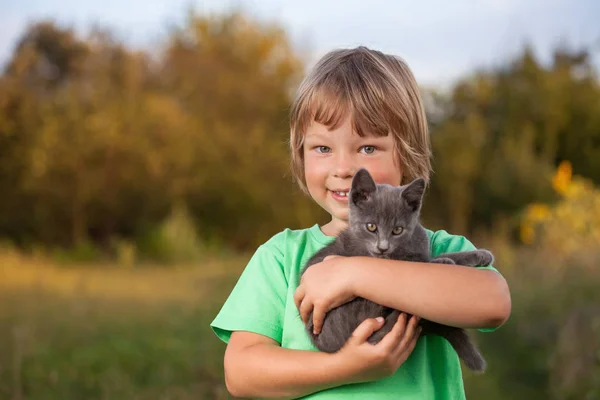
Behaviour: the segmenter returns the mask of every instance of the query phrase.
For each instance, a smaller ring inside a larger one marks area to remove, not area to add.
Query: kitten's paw
[[[455,261],[449,258],[445,257],[437,257],[439,258],[435,258],[430,261],[431,263],[435,263],[450,264],[454,265],[456,264]]]
[[[478,265],[483,266],[487,266],[492,265],[494,261],[494,257],[492,253],[489,251],[484,249],[480,249],[482,250],[479,250],[480,259]]]

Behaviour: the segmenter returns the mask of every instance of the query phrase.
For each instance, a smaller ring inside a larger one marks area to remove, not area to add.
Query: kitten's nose
[[[379,251],[379,252],[383,254],[384,253],[389,249],[389,247],[388,243],[378,243],[377,248]]]

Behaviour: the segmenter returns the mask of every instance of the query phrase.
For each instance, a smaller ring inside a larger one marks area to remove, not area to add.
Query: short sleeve
[[[477,250],[476,246],[463,236],[457,235],[452,235],[443,230],[434,233],[431,238],[431,251],[433,258],[444,253],[448,253]],[[499,274],[500,273],[494,266],[491,265],[487,266],[477,266],[476,268],[481,269],[492,270]],[[478,331],[485,332],[490,332],[495,331],[498,327],[494,328],[479,328]]]
[[[214,333],[227,344],[233,331],[247,331],[267,336],[280,343],[282,339],[282,330],[288,284],[283,265],[281,252],[271,246],[261,245],[250,260],[223,306],[211,324]]]

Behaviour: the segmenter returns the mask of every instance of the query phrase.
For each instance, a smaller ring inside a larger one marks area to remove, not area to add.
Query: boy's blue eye
[[[325,146],[317,146],[317,151],[320,153],[328,153],[332,150],[329,147]]]
[[[362,148],[366,154],[372,154],[376,149],[376,147],[375,146],[365,145],[367,146],[363,146]]]

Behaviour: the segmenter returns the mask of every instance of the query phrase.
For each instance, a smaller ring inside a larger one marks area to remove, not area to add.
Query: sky
[[[309,64],[332,48],[364,45],[403,57],[413,70],[420,84],[436,86],[447,85],[478,68],[489,68],[503,63],[522,50],[524,44],[529,42],[542,62],[548,62],[552,49],[562,42],[574,47],[584,46],[592,50],[594,64],[600,67],[600,0],[456,0],[452,1],[432,0],[400,0],[396,1],[366,0],[204,0],[0,0],[0,65],[4,65],[12,53],[15,43],[30,22],[48,18],[83,32],[94,23],[110,28],[131,46],[149,48],[165,37],[170,24],[181,24],[188,8],[193,6],[198,12],[217,13],[232,8],[240,9],[260,20],[279,23],[286,29],[295,45],[309,51]]]

